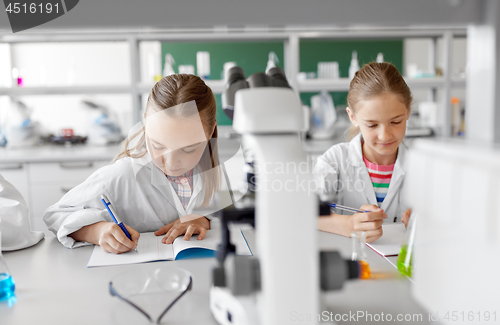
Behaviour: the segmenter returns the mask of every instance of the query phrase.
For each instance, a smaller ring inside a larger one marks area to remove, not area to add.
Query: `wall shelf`
[[[205,82],[211,89],[214,94],[221,94],[224,90],[224,81],[222,80],[205,80]],[[143,94],[150,93],[151,90],[154,85],[154,83],[140,83],[137,88],[139,92]]]
[[[438,27],[429,29],[408,27],[396,28],[335,28],[319,29],[315,30],[310,28],[299,29],[247,30],[228,29],[217,31],[215,29],[187,31],[180,30],[169,32],[159,30],[145,31],[132,31],[128,33],[107,31],[97,33],[85,32],[70,32],[62,34],[34,34],[22,35],[0,34],[0,43],[61,42],[128,42],[130,51],[131,85],[95,86],[39,87],[7,88],[0,88],[0,95],[15,96],[35,95],[100,94],[130,94],[133,99],[133,123],[139,121],[143,95],[149,93],[154,83],[143,83],[140,79],[140,67],[139,42],[146,41],[190,42],[277,41],[283,41],[284,47],[284,69],[292,88],[300,92],[318,92],[322,90],[344,92],[348,91],[350,80],[346,78],[341,78],[336,80],[318,79],[296,80],[299,73],[300,40],[372,39],[431,38],[435,41],[441,37],[443,41],[443,47],[442,66],[444,73],[443,77],[416,79],[406,79],[410,89],[429,89],[431,94],[435,94],[435,90],[443,90],[442,103],[443,109],[439,118],[442,128],[441,135],[448,135],[451,130],[451,107],[449,100],[453,87],[465,87],[466,83],[465,79],[455,79],[450,76],[452,49],[452,41],[454,37],[467,37],[466,25],[456,27]],[[224,80],[208,80],[207,83],[215,94],[221,94],[224,89]],[[436,46],[433,46],[431,55],[436,57]]]
[[[338,79],[309,79],[297,81],[297,89],[301,92],[318,92],[322,90],[344,92],[349,90],[350,80],[349,78],[340,78]],[[443,77],[435,77],[433,78],[421,78],[415,79],[409,78],[405,78],[406,82],[411,89],[441,88],[445,85],[446,81]],[[465,79],[455,79],[451,81],[453,87],[465,87]]]
[[[63,95],[86,94],[129,94],[132,90],[131,86],[123,85],[125,86],[79,86],[49,87],[51,86],[43,87],[14,87],[10,88],[0,87],[0,95],[18,96],[35,95]]]
[[[349,91],[350,78],[340,78],[338,79],[311,79],[301,80],[296,82],[297,88],[300,92],[318,92],[322,90],[333,91]]]

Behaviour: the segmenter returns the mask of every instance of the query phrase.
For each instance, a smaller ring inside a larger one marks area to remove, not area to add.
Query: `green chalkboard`
[[[217,80],[222,78],[223,66],[225,62],[233,61],[243,68],[247,77],[255,72],[263,72],[266,68],[269,52],[274,50],[280,61],[277,65],[282,68],[284,67],[284,42],[268,41],[261,42],[209,42],[203,43],[181,42],[168,42],[162,43],[162,67],[164,63],[165,54],[170,53],[175,61],[174,70],[178,71],[178,65],[192,65],[196,67],[196,51],[209,51],[210,58],[211,79]],[[348,71],[352,51],[357,50],[360,66],[375,60],[378,53],[382,51],[386,62],[392,62],[401,72],[403,63],[403,39],[395,40],[300,40],[300,72],[317,72],[317,62],[332,61],[339,61],[340,77],[348,77]],[[220,125],[231,125],[231,120],[223,113],[221,105],[221,95],[216,95],[217,107],[217,120]],[[335,105],[346,105],[347,92],[331,92]],[[310,105],[310,98],[317,93],[301,93],[300,97],[305,105]]]
[[[317,73],[317,66],[318,62],[325,62],[338,61],[340,77],[344,78],[348,77],[349,66],[351,61],[352,52],[356,50],[360,66],[376,60],[377,54],[381,52],[384,54],[384,61],[392,63],[402,72],[403,64],[403,39],[395,40],[301,40],[300,45],[300,58],[299,63],[301,72],[313,72]],[[347,105],[347,92],[330,92],[334,101],[335,105]],[[300,96],[304,104],[310,106],[310,98],[317,93],[301,93]]]
[[[217,80],[223,79],[223,67],[224,63],[233,61],[244,70],[247,77],[252,74],[258,72],[264,72],[267,65],[268,57],[269,52],[274,51],[279,59],[277,66],[283,68],[284,47],[283,42],[236,42],[178,43],[162,43],[162,67],[164,64],[165,54],[170,53],[173,57],[175,61],[174,70],[178,71],[178,65],[192,65],[196,68],[196,52],[201,51],[208,51],[210,54],[210,68],[211,74],[210,79]],[[232,121],[224,114],[221,104],[221,94],[216,95],[217,107],[217,120],[219,125],[231,125]]]

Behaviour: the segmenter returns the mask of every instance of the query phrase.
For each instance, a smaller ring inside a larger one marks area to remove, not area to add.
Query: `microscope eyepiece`
[[[264,73],[262,72],[258,72],[253,74],[248,77],[248,81],[250,88],[268,87],[272,87],[272,81],[270,77]]]
[[[246,80],[245,74],[242,68],[238,66],[235,66],[227,70],[224,80],[227,80],[225,84],[225,89],[221,97],[222,107],[225,113],[231,120],[233,119],[235,95],[238,90],[248,88],[271,87],[291,88],[282,69],[278,67],[274,67],[268,70],[267,73],[260,72],[252,74]]]
[[[227,82],[226,87],[229,88],[230,86],[236,82],[241,80],[245,80],[245,76],[244,72],[242,68],[238,66],[233,66],[235,67],[230,68],[227,73]]]
[[[234,66],[227,71],[225,78],[227,81],[225,85],[225,90],[222,95],[221,99],[224,112],[231,120],[233,119],[234,107],[235,94],[238,90],[242,89],[249,88],[248,83],[245,78],[244,72],[242,68],[238,66]]]
[[[287,80],[284,72],[281,68],[277,67],[272,67],[274,68],[269,69],[266,74],[271,78],[273,88],[274,87],[280,87],[291,88]]]

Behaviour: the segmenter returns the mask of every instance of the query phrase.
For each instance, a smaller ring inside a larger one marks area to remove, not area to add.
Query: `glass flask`
[[[14,297],[15,295],[15,284],[10,272],[9,271],[6,263],[2,254],[1,247],[1,231],[0,233],[0,301],[4,301]]]

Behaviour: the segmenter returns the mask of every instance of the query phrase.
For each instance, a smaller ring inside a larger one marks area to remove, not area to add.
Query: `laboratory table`
[[[163,318],[162,323],[169,324],[216,324],[209,308],[210,271],[216,264],[215,258],[210,258],[157,262],[131,265],[87,268],[86,266],[94,246],[71,249],[64,248],[53,235],[49,234],[38,245],[18,251],[4,252],[4,258],[16,283],[16,302],[0,302],[0,324],[5,325],[46,324],[147,324],[148,320],[138,312],[117,298],[110,295],[108,285],[113,276],[129,270],[141,270],[152,271],[168,262],[192,272],[194,278],[193,289],[176,304]],[[378,255],[367,247],[367,260],[370,264],[375,279],[349,281],[341,290],[324,294],[325,303],[320,312],[322,316],[328,315],[328,320],[337,318],[337,324],[355,323],[360,324],[370,323],[369,318],[353,319],[351,315],[371,314],[374,323],[386,323],[374,319],[391,315],[393,324],[429,324],[428,313],[411,296],[411,281],[398,273],[394,266],[395,258],[386,259]],[[324,250],[338,250],[346,259],[351,254],[351,242],[349,238],[318,231],[318,239],[319,247]],[[247,229],[243,232],[253,253],[257,255],[254,229]],[[291,315],[284,318],[283,324],[300,324],[299,318],[308,315]],[[398,314],[408,320],[397,321]],[[291,253],[289,258],[295,258]]]

